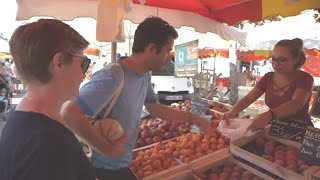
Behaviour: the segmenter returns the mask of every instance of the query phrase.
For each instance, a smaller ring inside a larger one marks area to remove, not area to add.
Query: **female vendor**
[[[307,59],[303,50],[303,43],[301,39],[297,38],[290,40],[282,40],[277,43],[274,48],[271,55],[272,65],[274,72],[270,72],[264,75],[254,88],[229,111],[225,115],[226,120],[236,117],[238,113],[246,108],[260,97],[265,92],[265,102],[270,110],[258,115],[248,129],[253,131],[264,128],[272,119],[281,119],[288,118],[313,126],[309,112],[309,103],[313,85],[313,77],[309,74],[300,70]]]

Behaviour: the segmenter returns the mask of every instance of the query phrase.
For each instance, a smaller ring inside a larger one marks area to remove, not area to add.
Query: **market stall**
[[[254,180],[263,179],[279,179],[310,180],[319,178],[320,170],[319,163],[312,158],[319,158],[317,154],[318,136],[319,130],[293,123],[285,123],[275,120],[263,130],[258,131],[255,133],[241,133],[237,127],[233,127],[232,135],[228,129],[222,129],[220,118],[222,114],[232,107],[219,102],[210,101],[206,100],[208,104],[207,114],[215,114],[211,119],[211,126],[216,129],[215,133],[211,135],[204,135],[200,132],[191,131],[170,139],[158,142],[138,148],[133,151],[133,162],[131,168],[139,179],[206,179],[250,179]],[[192,109],[189,104],[187,108],[183,102],[174,104],[170,106],[185,111]],[[235,139],[235,131],[239,132]],[[193,102],[189,102],[192,107]]]
[[[133,161],[130,167],[139,179],[205,179],[209,178],[240,179],[303,179],[310,180],[316,177],[320,173],[320,169],[317,162],[312,162],[312,158],[318,160],[317,150],[320,133],[316,129],[298,128],[297,134],[288,134],[285,127],[291,127],[290,124],[275,126],[275,124],[271,125],[270,129],[265,129],[253,134],[239,133],[237,139],[230,139],[224,130],[219,130],[220,120],[223,115],[231,107],[222,103],[209,101],[206,100],[208,106],[202,106],[207,108],[202,115],[211,115],[210,121],[210,126],[214,129],[212,135],[204,135],[200,132],[196,130],[192,131],[192,124],[183,123],[174,125],[165,124],[166,120],[158,120],[150,118],[140,127],[141,132],[138,137],[143,139],[145,144],[141,145],[137,145],[137,149],[133,150]],[[264,17],[275,13],[282,14],[283,10],[288,12],[283,15],[289,15],[299,12],[303,9],[315,7],[319,8],[320,4],[316,0],[308,1],[255,1],[240,1],[234,0],[217,5],[213,3],[211,5],[224,10],[211,15],[211,11],[197,12],[200,14],[210,18],[217,17],[222,17],[226,14],[229,14],[230,19],[222,22],[235,23],[244,19],[249,19],[256,21]],[[20,6],[18,14],[21,19],[30,17],[34,15],[43,15],[42,13],[50,14],[55,17],[62,17],[55,13],[66,12],[69,18],[74,18],[74,14],[68,13],[71,12],[62,8],[69,7],[73,4],[67,1],[68,6],[51,4],[56,2],[43,1],[39,4],[35,1],[18,1]],[[157,7],[155,10],[156,14],[163,7],[173,7],[186,8],[181,5],[191,5],[193,10],[198,1],[194,1],[196,4],[174,1],[166,1],[168,4],[162,4],[158,1],[146,1],[146,5],[136,5],[142,8],[141,12],[146,12],[148,5]],[[81,11],[84,15],[91,10],[96,17],[97,1],[87,1],[91,6],[83,6],[83,8],[72,8]],[[195,110],[192,101],[190,107],[185,104],[172,105],[172,108],[176,108],[187,111],[188,109]],[[191,13],[184,17],[186,21],[195,22],[196,17]],[[204,25],[206,30],[215,26],[208,26],[207,19],[197,23]],[[292,137],[302,137],[299,142],[292,142]],[[254,14],[254,17],[248,18],[247,14]],[[274,12],[274,6],[279,7],[277,12]],[[253,8],[261,13],[252,13]],[[32,3],[37,5],[30,9]],[[62,7],[58,11],[53,8]],[[239,38],[239,42],[243,42],[243,38]],[[182,132],[175,133],[178,128]],[[142,132],[148,128],[148,132],[144,133]],[[314,141],[304,141],[308,138]],[[228,38],[233,37],[232,32]],[[234,131],[239,128],[234,126]],[[220,27],[227,27],[220,24]],[[283,6],[285,2],[289,4]],[[175,7],[172,3],[177,3]],[[220,30],[224,31],[226,29],[222,28]],[[163,140],[161,136],[166,136]],[[260,152],[255,152],[257,148]],[[205,5],[205,10],[208,10]],[[225,33],[220,31],[221,34]]]

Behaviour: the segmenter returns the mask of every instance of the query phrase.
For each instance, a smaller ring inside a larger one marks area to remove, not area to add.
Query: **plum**
[[[149,131],[147,130],[143,130],[141,134],[141,138],[146,139],[148,136],[149,138]]]
[[[144,130],[148,130],[150,128],[146,125],[142,125],[141,124],[140,129]]]
[[[297,166],[298,165],[297,161],[293,160],[290,160],[286,161],[287,166],[288,165],[292,165]]]
[[[300,173],[304,171],[309,168],[309,166],[304,164],[302,165],[300,165],[298,169],[298,173],[299,171]]]
[[[168,139],[172,138],[172,133],[171,132],[167,132],[164,134],[164,138],[167,139]]]
[[[172,136],[175,137],[179,136],[180,135],[179,131],[174,131],[173,133],[172,131]]]
[[[298,172],[298,168],[297,168],[296,164],[290,164],[286,166],[286,168],[292,171],[297,172]]]
[[[261,137],[258,137],[255,142],[257,147],[260,148],[264,148],[265,144],[265,139]]]
[[[226,172],[222,172],[220,175],[220,178],[227,179],[230,177],[230,174]]]
[[[279,150],[285,152],[286,151],[286,147],[284,145],[280,145],[276,147],[275,150],[278,151]]]
[[[268,155],[273,155],[274,154],[274,150],[275,150],[273,146],[269,145],[266,145],[265,150],[265,154]]]
[[[273,163],[274,163],[280,166],[284,167],[285,166],[285,162],[284,161],[280,159],[276,159]]]
[[[147,125],[148,121],[148,119],[143,119],[141,125]]]
[[[297,159],[297,155],[293,154],[287,154],[286,159],[288,162],[290,160],[297,161],[298,157]]]
[[[275,159],[285,159],[285,152],[280,150],[276,150],[278,151],[275,151],[274,155]]]
[[[263,155],[262,157],[267,160],[273,162],[274,160],[273,156],[269,155]]]
[[[173,132],[177,130],[177,127],[171,126],[169,128],[170,133],[171,132]]]
[[[153,141],[151,137],[147,137],[146,139],[145,137],[145,141],[147,145],[149,145],[153,143]]]
[[[231,175],[232,178],[237,178],[238,180],[241,176],[241,173],[237,172],[232,172]]]
[[[232,172],[232,167],[230,166],[224,166],[223,171],[223,172],[230,173]]]
[[[209,180],[219,180],[219,176],[215,173],[211,173],[209,176]]]
[[[153,137],[153,142],[155,143],[156,142],[160,142],[162,140],[160,136],[157,135]]]
[[[138,138],[137,141],[137,146],[140,147],[147,145],[146,144],[144,140],[140,138]]]
[[[299,167],[300,166],[301,166],[305,164],[303,160],[298,160],[297,162]]]

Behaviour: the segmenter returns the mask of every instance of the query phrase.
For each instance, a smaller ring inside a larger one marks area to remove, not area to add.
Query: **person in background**
[[[12,83],[12,85],[13,93],[16,94],[20,92],[19,87],[20,83],[21,85],[21,80],[16,68],[15,63],[12,63],[10,67],[13,74],[11,77]]]
[[[27,85],[27,92],[21,101],[14,110],[10,112],[7,118],[7,122],[3,130],[0,141],[0,179],[7,180],[95,180],[94,173],[86,156],[79,142],[73,133],[65,126],[65,122],[60,115],[60,110],[63,103],[79,93],[79,86],[90,63],[90,59],[84,58],[83,51],[89,44],[82,36],[68,25],[58,20],[50,19],[41,19],[35,22],[25,24],[17,28],[14,32],[9,42],[10,48],[10,52],[14,59],[18,73]]]
[[[308,111],[309,107],[309,103],[313,85],[313,77],[306,72],[300,70],[300,69],[306,61],[306,57],[303,48],[303,43],[301,39],[295,38],[296,39],[289,40],[285,39],[278,42],[273,49],[271,59],[274,72],[270,72],[264,75],[253,89],[228,112],[225,115],[226,120],[236,117],[238,113],[246,108],[260,97],[265,92],[265,102],[269,109],[268,111],[258,115],[253,122],[248,128],[248,130],[255,130],[264,128],[272,119],[278,119],[291,118],[292,120],[301,122],[313,126],[310,115]]]
[[[246,75],[246,86],[250,86],[250,87],[254,85],[255,81],[255,77],[252,72],[251,72],[249,67],[246,67],[246,70],[244,72]]]
[[[12,70],[11,70],[10,66],[7,66],[6,63],[1,62],[0,65],[0,74],[3,75],[3,76],[8,83],[11,84],[11,77],[13,74]]]
[[[12,62],[8,57],[6,60],[5,58],[5,65],[9,67],[11,66]]]
[[[104,67],[102,70],[96,72],[80,91],[80,95],[68,103],[62,111],[62,114],[68,125],[71,128],[89,144],[94,150],[92,158],[92,164],[95,168],[98,180],[117,179],[123,179],[127,180],[136,179],[135,174],[129,169],[132,159],[132,151],[135,146],[138,134],[138,129],[141,118],[141,113],[144,105],[153,117],[157,117],[171,121],[184,120],[196,124],[205,130],[210,130],[209,121],[187,112],[177,110],[158,103],[157,97],[152,88],[149,71],[159,71],[165,64],[171,60],[170,53],[172,49],[174,41],[178,36],[176,30],[165,21],[157,17],[150,17],[140,23],[135,32],[134,41],[132,49],[132,56],[121,58],[118,63],[121,67],[124,73],[124,85],[118,99],[111,112],[110,118],[117,119],[126,132],[130,131],[131,135],[126,142],[124,148],[117,150],[125,153],[121,156],[116,158],[106,151],[108,144],[97,130],[90,124],[87,116],[91,116],[95,114],[111,96],[117,88],[121,81],[120,76],[112,65]]]
[[[263,65],[261,67],[259,71],[261,73],[258,73],[262,76],[269,72],[272,72],[273,70],[271,63],[268,61],[263,61]]]

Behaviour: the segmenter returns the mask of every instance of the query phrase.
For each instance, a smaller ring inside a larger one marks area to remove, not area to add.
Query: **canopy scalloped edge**
[[[225,40],[232,40],[244,45],[246,39],[247,33],[235,28],[203,16],[189,12],[147,6],[136,4],[132,4],[131,9],[126,15],[125,19],[130,20],[135,23],[142,22],[146,17],[153,16],[161,17],[167,21],[173,26],[177,28],[184,26],[193,27],[198,32],[204,33],[209,32],[215,33]],[[16,19],[19,20],[27,20],[35,16],[48,16],[63,20],[72,20],[79,17],[91,17],[96,19],[97,13],[97,0],[84,0],[80,1],[76,0],[57,0],[53,1],[49,0],[18,0],[18,9]]]

